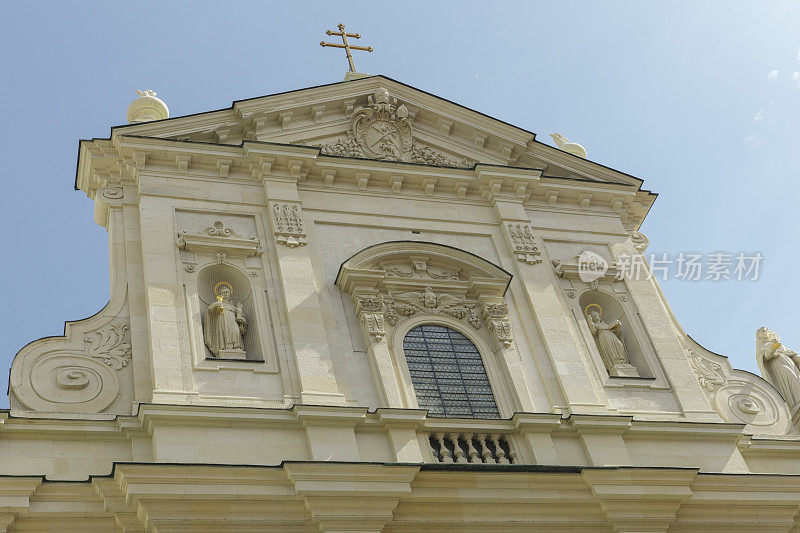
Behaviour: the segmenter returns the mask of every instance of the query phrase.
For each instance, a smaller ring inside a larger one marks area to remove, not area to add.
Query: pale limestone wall
[[[18,353],[11,370],[11,412],[0,417],[0,474],[73,481],[112,474],[123,463],[255,465],[270,473],[262,489],[292,507],[298,530],[317,526],[323,511],[307,517],[320,478],[303,485],[304,474],[290,472],[293,461],[431,464],[506,464],[528,466],[687,468],[716,473],[800,473],[800,444],[786,404],[772,386],[756,376],[732,369],[725,358],[698,347],[681,329],[654,280],[616,280],[610,274],[591,284],[578,277],[576,255],[590,249],[613,267],[620,255],[640,253],[631,237],[654,200],[636,179],[522,139],[522,133],[394,86],[420,116],[419,139],[449,156],[469,158],[476,166],[459,168],[327,156],[310,147],[253,142],[340,139],[353,110],[349,100],[365,99],[367,93],[326,95],[318,91],[302,101],[313,118],[298,111],[278,125],[268,111],[249,108],[226,146],[219,123],[166,122],[158,132],[143,123],[127,131],[154,138],[125,137],[123,128],[111,139],[82,144],[78,184],[95,202],[95,219],[109,231],[112,283],[110,303],[94,317],[68,324],[65,337],[35,341]],[[418,407],[402,352],[402,337],[412,324],[439,322],[463,331],[480,348],[503,420],[451,420],[428,417]],[[249,289],[249,335],[262,361],[221,361],[210,356],[201,336],[205,268],[235,273]],[[584,298],[596,293],[619,304],[640,377],[616,378],[608,373],[582,314]],[[389,291],[420,291],[426,283],[479,311],[478,329],[463,318],[421,307],[395,324],[387,322],[385,302],[371,311],[365,305]],[[170,507],[149,493],[139,510],[134,497],[97,481],[104,502],[92,501],[101,530],[115,504],[118,524],[130,519],[134,532],[153,516],[170,516]],[[572,471],[592,525],[614,514],[602,495],[630,488],[620,480],[587,480]],[[380,260],[412,262],[415,248],[439,267],[460,271],[449,279],[389,279]],[[454,501],[449,527],[458,531],[472,511],[488,520],[496,503],[476,488],[466,499],[484,505],[471,510]],[[424,471],[414,487],[388,491],[396,506],[401,494],[455,483]],[[416,501],[397,505],[395,530],[413,529]],[[693,479],[677,481],[675,509],[689,500]],[[494,442],[509,448],[471,451],[464,443]],[[446,112],[462,121],[452,128],[434,116]],[[140,480],[171,475],[157,466]],[[485,483],[474,473],[463,473],[464,484]],[[198,489],[219,498],[212,479]],[[371,89],[376,80],[360,80],[350,87]],[[668,486],[674,481],[664,472],[653,483]],[[218,222],[231,234],[208,233]],[[156,138],[181,135],[187,142]],[[492,482],[507,483],[507,476],[496,475]]]

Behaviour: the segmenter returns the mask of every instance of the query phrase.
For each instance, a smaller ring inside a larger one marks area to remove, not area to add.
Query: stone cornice
[[[364,192],[385,195],[408,195],[474,202],[492,202],[503,199],[551,209],[571,209],[583,212],[605,212],[619,216],[627,227],[639,227],[656,196],[633,185],[542,176],[541,169],[479,164],[469,169],[430,166],[419,164],[322,155],[319,148],[244,140],[239,146],[132,136],[122,136],[115,139],[113,145],[106,141],[86,141],[82,144],[78,172],[78,186],[92,198],[97,190],[112,183],[136,182],[140,173],[186,176],[223,182],[234,180],[257,181],[266,177],[298,180],[302,189],[349,193]]]

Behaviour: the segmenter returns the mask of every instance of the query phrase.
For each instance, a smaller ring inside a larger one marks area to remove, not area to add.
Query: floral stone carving
[[[128,325],[124,323],[116,322],[98,329],[84,339],[90,345],[83,351],[87,356],[92,358],[101,359],[108,366],[118,370],[128,365],[131,355],[131,344],[125,340],[125,334],[128,330]]]
[[[720,365],[699,356],[691,350],[688,350],[690,364],[701,386],[709,392],[714,392],[722,386],[726,384],[727,380],[722,372]]]

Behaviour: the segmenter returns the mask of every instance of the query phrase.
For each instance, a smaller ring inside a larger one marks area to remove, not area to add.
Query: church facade
[[[230,108],[171,119],[155,93],[145,91],[129,110],[129,125],[112,128],[110,137],[81,141],[75,187],[94,201],[94,220],[109,231],[111,299],[97,315],[66,324],[64,336],[34,340],[16,355],[10,371],[10,410],[0,413],[0,524],[8,531],[299,531],[797,531],[800,511],[800,358],[767,329],[759,330],[755,349],[764,378],[732,368],[725,357],[702,348],[683,331],[652,275],[632,275],[624,266],[641,259],[649,241],[637,231],[656,198],[639,179],[587,159],[584,148],[556,134],[557,148],[535,140],[535,134],[380,75],[235,102]]]

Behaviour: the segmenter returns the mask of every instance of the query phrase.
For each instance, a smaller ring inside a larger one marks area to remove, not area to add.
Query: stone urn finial
[[[130,124],[139,123],[169,118],[169,110],[166,104],[160,99],[156,97],[157,93],[151,90],[136,90],[139,97],[130,104],[127,109],[127,119]]]

